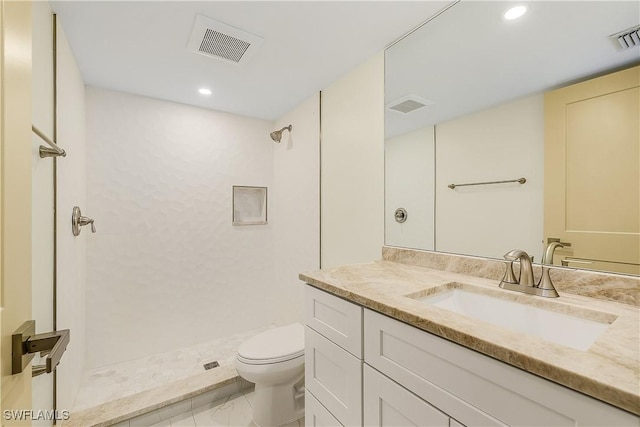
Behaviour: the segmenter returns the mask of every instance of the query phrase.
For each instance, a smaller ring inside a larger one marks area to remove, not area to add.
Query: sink
[[[423,292],[406,296],[430,306],[447,310],[481,321],[518,332],[534,336],[582,351],[586,351],[608,327],[616,319],[615,315],[587,310],[582,310],[583,317],[574,316],[538,306],[548,302],[539,302],[535,305],[525,304],[508,299],[496,291],[463,284],[454,283],[427,290],[430,294],[425,296]],[[567,306],[558,305],[556,310],[567,310]]]

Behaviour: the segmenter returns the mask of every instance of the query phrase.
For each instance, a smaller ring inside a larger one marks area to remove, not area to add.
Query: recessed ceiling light
[[[503,15],[506,20],[512,20],[516,19],[520,17],[526,13],[527,9],[525,6],[519,5],[521,6],[516,6],[509,9]]]
[[[205,88],[201,88],[197,90],[199,91],[198,92],[203,95],[211,95],[212,93],[213,92],[209,89]]]

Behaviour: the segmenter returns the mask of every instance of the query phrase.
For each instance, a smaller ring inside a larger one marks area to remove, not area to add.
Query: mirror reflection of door
[[[554,238],[571,243],[571,247],[557,251],[554,263],[574,267],[634,274],[640,274],[640,95],[640,67],[635,67],[545,93],[545,205],[544,229],[545,239]]]

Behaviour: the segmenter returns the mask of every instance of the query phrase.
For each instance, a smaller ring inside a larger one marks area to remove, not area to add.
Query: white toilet
[[[296,420],[304,416],[304,327],[298,323],[276,328],[263,332],[249,339],[240,345],[235,365],[240,376],[246,380],[255,383],[255,390],[253,406],[253,412],[254,422],[261,427],[270,427],[282,425]]]

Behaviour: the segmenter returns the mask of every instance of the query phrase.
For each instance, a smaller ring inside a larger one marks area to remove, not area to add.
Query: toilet
[[[240,376],[246,380],[255,383],[255,391],[253,405],[253,416],[255,424],[261,427],[274,427],[292,422],[304,416],[304,326],[298,323],[272,329],[252,337],[239,346],[235,366]]]

